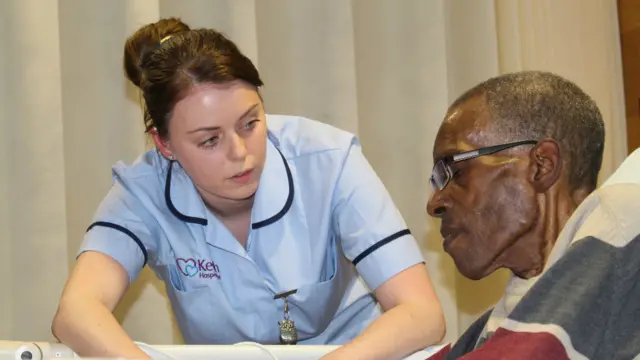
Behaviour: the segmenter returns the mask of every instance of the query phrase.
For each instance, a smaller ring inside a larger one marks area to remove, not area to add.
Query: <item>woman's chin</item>
[[[227,198],[239,201],[248,200],[254,197],[257,191],[258,187],[258,181],[236,186],[235,186],[233,190],[229,192]]]

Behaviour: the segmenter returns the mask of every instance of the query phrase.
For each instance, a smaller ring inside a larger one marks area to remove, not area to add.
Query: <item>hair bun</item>
[[[135,86],[140,87],[141,81],[144,70],[141,65],[144,63],[145,58],[152,54],[162,42],[167,40],[173,35],[190,30],[190,27],[178,18],[162,19],[154,23],[147,24],[139,29],[126,40],[124,50],[124,68],[126,76]]]

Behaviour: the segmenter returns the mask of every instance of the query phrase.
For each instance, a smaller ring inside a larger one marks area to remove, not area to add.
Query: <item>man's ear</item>
[[[154,142],[157,149],[163,156],[169,160],[176,160],[171,149],[168,141],[164,139],[160,136],[155,128],[154,128],[149,132]]]
[[[543,193],[553,186],[561,178],[563,167],[563,163],[559,145],[555,140],[549,139],[543,139],[537,143],[535,147],[530,152],[530,174],[529,179],[537,193]]]

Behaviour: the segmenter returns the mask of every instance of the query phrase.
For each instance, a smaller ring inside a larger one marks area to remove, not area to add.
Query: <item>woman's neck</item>
[[[241,200],[219,199],[216,201],[207,201],[205,198],[205,203],[209,209],[214,215],[223,220],[227,219],[231,220],[248,216],[250,217],[253,204],[253,196],[252,198]]]
[[[206,206],[214,215],[222,220],[228,219],[231,220],[251,216],[251,212],[254,202],[255,195],[245,199],[240,199],[240,200],[224,198],[210,193],[202,189],[198,189],[201,196]]]

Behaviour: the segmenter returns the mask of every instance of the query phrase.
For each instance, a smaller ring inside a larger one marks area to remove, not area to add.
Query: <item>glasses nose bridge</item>
[[[456,174],[457,168],[453,162],[442,159],[437,162],[433,168],[430,180],[432,191],[436,191],[436,188],[441,191],[444,190]]]
[[[452,162],[448,162],[443,159],[437,162],[430,179],[431,185],[431,192],[428,199],[426,209],[428,214],[433,217],[440,217],[446,211],[447,195],[447,188],[456,172],[455,164],[452,168]]]

